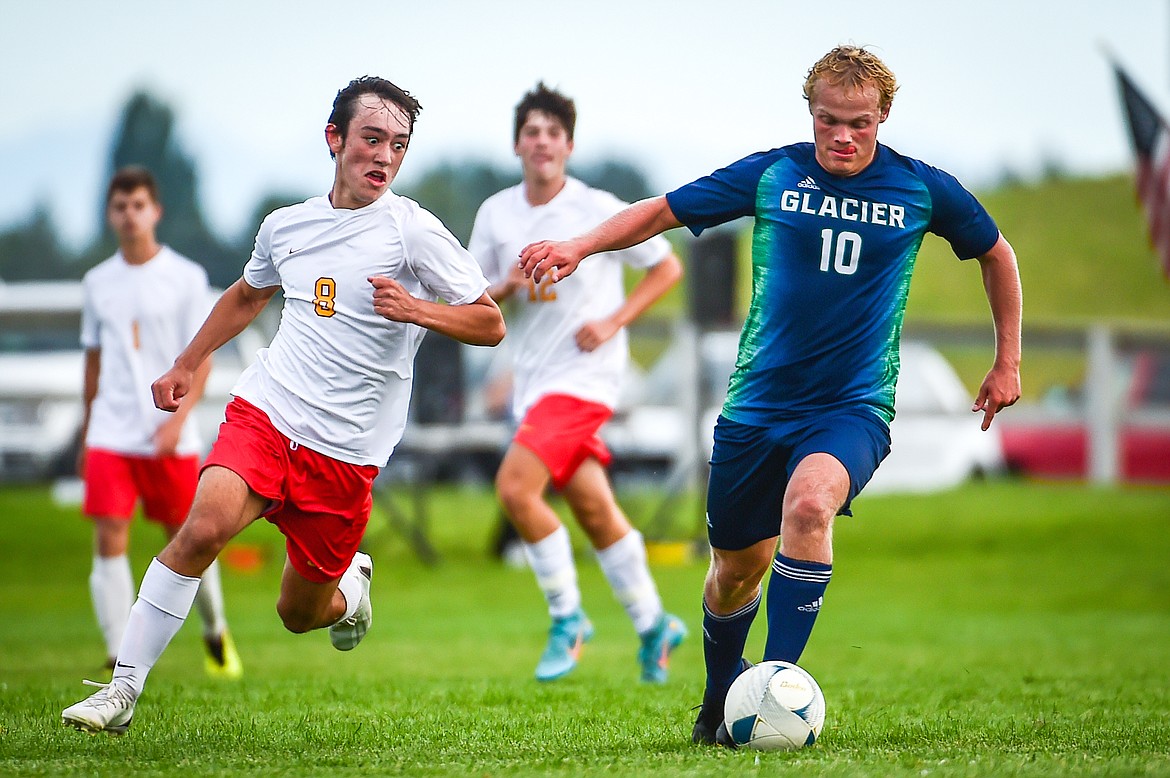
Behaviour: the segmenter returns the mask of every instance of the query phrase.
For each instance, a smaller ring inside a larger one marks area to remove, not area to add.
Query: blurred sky
[[[811,138],[811,124],[800,89],[810,63],[839,42],[869,45],[886,61],[903,84],[880,138],[898,150],[949,170],[974,189],[994,184],[1006,170],[1029,177],[1054,160],[1073,173],[1093,174],[1131,169],[1131,153],[1105,48],[1113,53],[1160,108],[1170,104],[1170,9],[1164,0],[985,0],[974,2],[839,0],[830,4],[773,0],[419,0],[353,4],[291,0],[204,0],[188,3],[129,0],[0,0],[0,228],[25,220],[37,203],[47,204],[67,243],[76,247],[94,235],[110,143],[120,110],[133,90],[145,87],[176,110],[180,142],[196,163],[205,213],[221,235],[239,237],[258,198],[272,191],[319,194],[330,186],[333,170],[321,134],[334,95],[350,78],[367,73],[389,78],[418,96],[424,108],[399,183],[407,185],[438,160],[479,156],[510,165],[512,108],[539,78],[575,97],[579,112],[576,154],[581,162],[615,154],[642,167],[656,190],[668,190],[754,151]]]

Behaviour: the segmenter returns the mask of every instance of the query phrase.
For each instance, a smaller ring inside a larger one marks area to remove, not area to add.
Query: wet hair
[[[115,194],[120,193],[130,194],[141,188],[146,189],[150,197],[156,204],[160,202],[158,187],[156,180],[151,172],[147,168],[136,165],[121,168],[115,172],[107,188],[106,203],[107,207]]]
[[[549,115],[561,123],[565,130],[569,141],[573,140],[576,117],[576,108],[573,100],[555,90],[547,88],[541,80],[534,89],[526,93],[515,109],[514,130],[514,144],[518,143],[521,130],[531,111],[539,111]]]
[[[879,95],[879,109],[884,112],[890,107],[898,86],[894,75],[880,58],[862,47],[850,46],[838,46],[826,54],[809,69],[803,88],[804,97],[811,105],[817,85],[822,81],[829,85],[844,86],[849,90],[860,90],[871,84],[877,88]]]
[[[328,123],[334,125],[343,139],[347,136],[349,125],[356,112],[356,103],[362,95],[371,94],[394,104],[402,110],[409,120],[409,134],[413,133],[414,123],[422,109],[417,99],[409,93],[386,79],[367,75],[354,79],[336,95]]]

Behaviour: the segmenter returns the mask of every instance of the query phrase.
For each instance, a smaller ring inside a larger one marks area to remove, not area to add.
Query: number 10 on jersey
[[[851,231],[845,231],[835,234],[833,230],[826,228],[821,231],[822,240],[820,270],[824,272],[834,271],[839,274],[850,275],[856,272],[861,248],[861,235]]]

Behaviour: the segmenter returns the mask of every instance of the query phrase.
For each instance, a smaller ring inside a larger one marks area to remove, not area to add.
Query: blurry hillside
[[[1057,179],[1029,186],[1016,185],[988,193],[980,193],[980,197],[1017,253],[1024,292],[1026,322],[1033,325],[1045,323],[1083,323],[1104,319],[1123,321],[1170,321],[1170,285],[1161,275],[1156,258],[1147,244],[1145,223],[1135,197],[1132,176],[1118,175],[1099,179]],[[945,241],[931,236],[923,243],[912,284],[907,319],[947,322],[987,321],[989,316],[978,267],[957,261]]]

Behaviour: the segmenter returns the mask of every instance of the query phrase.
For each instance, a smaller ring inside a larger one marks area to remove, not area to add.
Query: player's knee
[[[175,553],[187,560],[207,560],[207,564],[217,556],[231,538],[231,533],[222,523],[206,516],[195,520],[188,519],[168,545]]]
[[[806,490],[799,493],[787,495],[783,519],[783,530],[785,534],[795,532],[802,534],[827,531],[840,506],[839,502],[829,494],[818,490]]]
[[[628,528],[628,522],[614,501],[605,499],[601,496],[590,496],[575,499],[571,506],[574,517],[585,532],[591,536],[600,535],[612,535]]]
[[[520,479],[511,477],[506,474],[499,474],[496,480],[496,487],[498,499],[505,510],[512,517],[522,515],[532,502],[540,500],[540,493],[531,489]]]

